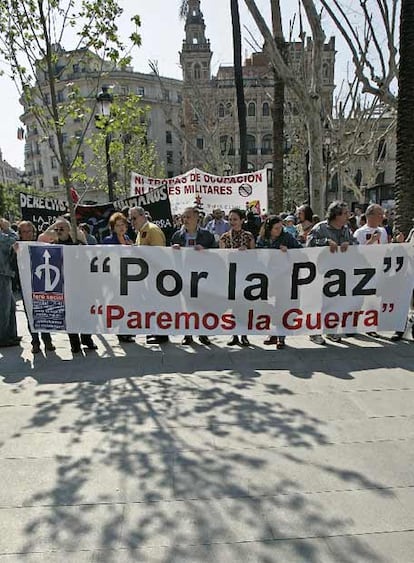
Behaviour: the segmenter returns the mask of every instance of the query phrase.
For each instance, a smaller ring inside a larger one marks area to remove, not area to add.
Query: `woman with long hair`
[[[242,251],[255,248],[255,240],[252,233],[243,229],[244,212],[240,209],[234,208],[229,213],[228,219],[230,224],[230,230],[222,235],[219,240],[219,248],[228,249],[238,249]],[[250,343],[246,335],[242,335],[239,342],[239,338],[237,335],[233,335],[231,339],[228,341],[227,345],[232,346],[239,344],[243,346],[249,346]]]
[[[281,217],[275,215],[271,215],[266,219],[261,228],[257,242],[257,248],[263,248],[279,250],[285,253],[288,249],[301,248],[303,247],[294,236],[283,228],[283,223]],[[285,336],[270,335],[264,342],[265,345],[276,345],[277,349],[283,349],[285,346]]]

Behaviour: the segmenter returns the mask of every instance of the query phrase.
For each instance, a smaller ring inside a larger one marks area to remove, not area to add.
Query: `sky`
[[[160,73],[164,76],[181,79],[182,75],[179,63],[179,54],[184,36],[184,21],[179,19],[180,0],[120,0],[124,12],[120,24],[120,34],[126,39],[131,30],[129,23],[131,16],[136,13],[141,16],[141,28],[142,46],[133,51],[133,66],[135,71],[150,72],[148,60],[157,60]],[[19,102],[16,85],[4,74],[0,79],[1,98],[0,113],[0,146],[3,158],[13,165],[23,169],[24,161],[24,141],[17,139],[17,129],[21,124],[19,117],[23,110]],[[212,66],[212,73],[216,74],[219,64],[232,64],[232,42],[230,2],[225,0],[200,0],[206,26],[206,35],[210,40],[213,53]],[[240,0],[240,16],[242,25],[243,45],[243,56],[251,54],[253,40],[249,33],[261,44],[260,35],[243,1]],[[298,3],[291,0],[281,0],[282,8],[282,16],[285,38],[288,36],[289,22],[293,17]],[[257,5],[270,25],[270,0],[257,0]],[[327,25],[326,30],[327,40],[332,33],[332,26]],[[64,43],[63,47],[69,50],[73,45]],[[337,67],[336,72],[342,72]]]

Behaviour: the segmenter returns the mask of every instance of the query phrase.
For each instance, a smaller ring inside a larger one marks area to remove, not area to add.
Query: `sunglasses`
[[[63,232],[66,230],[63,228],[55,228],[54,231],[57,232]]]

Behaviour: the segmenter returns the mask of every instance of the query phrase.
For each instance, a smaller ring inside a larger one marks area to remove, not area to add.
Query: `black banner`
[[[87,223],[91,229],[91,233],[100,241],[108,232],[108,221],[113,212],[136,206],[142,207],[149,213],[151,220],[163,230],[168,243],[174,230],[167,185],[164,185],[147,193],[103,204],[93,205],[76,205],[76,218],[78,223]],[[59,199],[35,196],[20,191],[20,203],[22,219],[32,221],[40,233],[52,224],[57,218],[69,212],[67,203]]]

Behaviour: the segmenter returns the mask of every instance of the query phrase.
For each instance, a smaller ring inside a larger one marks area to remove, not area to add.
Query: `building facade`
[[[83,98],[90,113],[86,115],[67,116],[63,128],[63,141],[69,162],[78,151],[86,166],[86,173],[90,176],[94,174],[93,167],[94,153],[84,140],[97,131],[93,114],[96,110],[96,97],[103,85],[109,85],[113,98],[121,100],[131,94],[140,96],[140,104],[148,110],[146,120],[148,141],[154,142],[159,163],[168,177],[181,173],[181,144],[172,125],[180,122],[182,81],[169,78],[160,78],[154,74],[134,72],[132,68],[114,69],[111,65],[85,50],[65,51],[59,46],[55,46],[59,56],[56,66],[58,77],[57,101],[60,105],[69,107],[72,93],[75,87]],[[25,173],[30,185],[38,191],[59,195],[63,193],[61,169],[55,152],[56,138],[46,127],[42,128],[30,108],[26,108],[21,118],[26,130],[25,143]],[[47,78],[39,66],[37,74],[38,93],[35,101],[46,109],[50,106],[49,86]],[[92,194],[88,193],[88,197],[98,201],[105,201],[106,195],[98,191]]]

